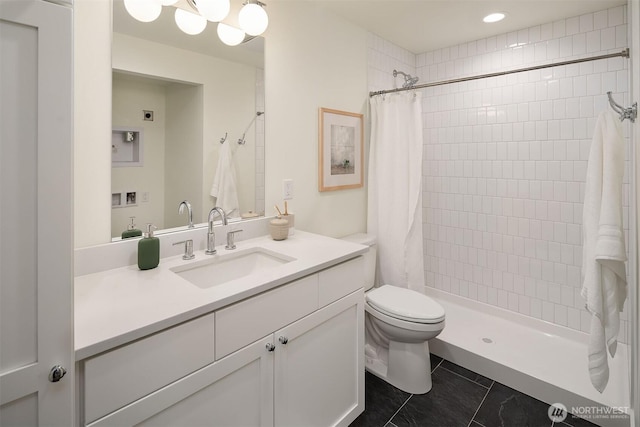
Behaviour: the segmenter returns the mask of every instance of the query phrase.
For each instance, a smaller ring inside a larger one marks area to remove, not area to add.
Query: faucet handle
[[[190,260],[195,258],[195,256],[193,252],[193,239],[188,239],[190,240],[186,240],[173,243],[174,246],[180,244],[184,243],[185,245],[185,249],[184,253],[182,257],[185,260]]]
[[[239,230],[235,230],[227,232],[227,244],[225,247],[226,250],[231,250],[236,249],[236,246],[234,242],[235,236],[235,234],[244,231],[241,229],[237,229]]]

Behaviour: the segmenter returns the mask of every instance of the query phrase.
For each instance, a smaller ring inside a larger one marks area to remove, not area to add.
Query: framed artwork
[[[354,113],[324,108],[319,108],[319,191],[329,191],[362,187],[364,170],[363,163],[364,159],[363,148],[363,115]]]

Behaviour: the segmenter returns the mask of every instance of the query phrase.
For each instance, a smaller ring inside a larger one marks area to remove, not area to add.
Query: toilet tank
[[[351,235],[342,238],[342,240],[348,241],[362,245],[369,246],[369,251],[363,255],[365,272],[365,290],[368,290],[374,287],[375,282],[376,264],[376,236],[364,233],[359,233]]]

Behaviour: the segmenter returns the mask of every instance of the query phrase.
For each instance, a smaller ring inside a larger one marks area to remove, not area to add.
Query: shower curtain
[[[378,262],[378,283],[403,287],[424,293],[423,243],[422,228],[422,156],[423,148],[421,93],[411,91],[372,97],[370,101],[372,122],[368,178],[368,212],[367,233],[377,236]]]

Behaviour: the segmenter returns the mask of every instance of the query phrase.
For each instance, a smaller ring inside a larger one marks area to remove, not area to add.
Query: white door
[[[72,12],[69,7],[36,0],[0,0],[0,426],[71,426],[73,422],[73,344],[72,255]],[[68,372],[59,382],[49,382],[49,375],[55,364],[64,367]]]
[[[275,354],[275,425],[279,427],[348,426],[364,409],[364,315],[362,290],[351,294],[288,326],[275,333],[275,338],[278,343]]]

